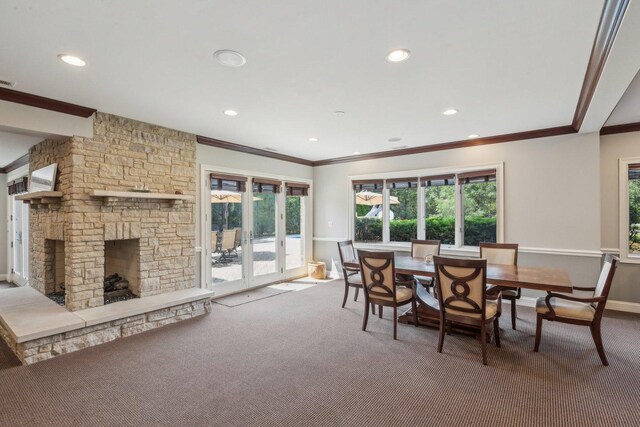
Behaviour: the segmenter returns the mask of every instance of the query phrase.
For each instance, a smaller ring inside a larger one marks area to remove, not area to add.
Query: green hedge
[[[465,244],[477,246],[481,242],[494,242],[496,237],[496,218],[470,217],[465,220]],[[432,217],[425,219],[426,240],[441,240],[443,244],[455,244],[455,217]],[[382,241],[382,221],[374,218],[357,218],[355,222],[355,240],[360,242],[375,241]],[[391,220],[390,225],[390,241],[409,241],[417,237],[417,220]]]

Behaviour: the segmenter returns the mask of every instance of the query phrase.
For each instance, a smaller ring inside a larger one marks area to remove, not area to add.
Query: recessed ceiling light
[[[319,140],[318,138],[312,137],[308,139],[311,142],[318,142]]]
[[[237,116],[238,114],[238,112],[237,111],[229,109],[224,111],[224,114],[228,116]]]
[[[338,116],[342,116],[345,115],[345,112],[340,110],[336,111],[333,113]]]
[[[398,142],[402,140],[402,138],[398,137],[393,137],[388,139],[389,142]]]
[[[352,155],[357,155],[362,154],[358,151],[356,151],[352,153],[354,154]]]
[[[442,112],[443,115],[453,115],[459,112],[458,111],[457,109],[448,109]]]
[[[388,62],[401,62],[407,60],[410,56],[410,51],[407,49],[396,49],[388,53],[386,58]]]
[[[86,62],[80,58],[72,55],[66,54],[60,54],[59,53],[58,58],[64,62],[71,65],[76,66],[82,67],[86,65]]]
[[[468,135],[469,140],[470,139],[474,139],[479,137],[479,135],[477,134],[472,134]]]
[[[246,62],[246,58],[241,54],[235,51],[231,50],[218,50],[213,54],[217,61],[223,65],[230,67],[239,67],[243,66]]]

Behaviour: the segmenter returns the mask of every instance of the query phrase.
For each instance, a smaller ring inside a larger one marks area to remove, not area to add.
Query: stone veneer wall
[[[60,203],[32,206],[30,213],[30,251],[31,285],[43,293],[51,292],[54,254],[47,247],[46,240],[63,240],[65,244],[65,267],[66,307],[72,311],[103,305],[104,240],[139,239],[140,245],[139,296],[143,297],[193,287],[195,275],[195,203],[189,202],[175,205],[168,201],[133,199],[123,199],[105,204],[103,200],[89,196],[91,190],[129,191],[137,185],[146,185],[154,193],[174,193],[179,191],[186,195],[196,196],[196,139],[194,135],[103,113],[96,113],[93,138],[74,137],[65,141],[46,140],[30,149],[30,171],[54,163],[59,163],[56,190],[64,192]]]
[[[0,336],[6,343],[23,364],[31,364],[46,360],[62,354],[69,353],[111,341],[122,337],[126,337],[166,325],[202,315],[211,311],[211,299],[207,298],[154,311],[75,330],[21,343],[17,343],[11,335],[0,326]]]

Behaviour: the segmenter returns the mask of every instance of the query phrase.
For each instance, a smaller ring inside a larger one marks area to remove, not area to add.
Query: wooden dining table
[[[488,284],[516,288],[563,293],[573,293],[573,288],[569,275],[565,270],[530,266],[520,266],[493,264],[487,264],[486,276]],[[440,313],[438,301],[422,286],[417,286],[418,306],[418,324],[428,326],[439,326]],[[426,262],[424,258],[411,257],[410,255],[395,255],[395,268],[396,274],[433,277],[435,276],[434,264]],[[410,311],[399,317],[400,323],[413,323],[413,317]],[[357,262],[344,263],[346,266],[360,268]]]

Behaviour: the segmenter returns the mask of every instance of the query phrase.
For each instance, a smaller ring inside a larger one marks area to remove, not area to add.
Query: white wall
[[[88,137],[93,137],[93,117],[85,118],[61,113],[5,101],[0,101],[0,128],[9,131],[36,133],[39,137],[43,134],[49,136],[70,136],[74,135]]]
[[[7,174],[0,174],[0,224],[2,224],[2,229],[0,233],[0,277],[6,277],[9,271],[7,263],[8,257],[8,233],[9,227],[8,204],[7,181]]]
[[[314,168],[314,181],[316,185],[314,208],[315,231],[314,254],[316,258],[335,265],[338,258],[335,240],[347,238],[349,191],[349,176],[372,173],[504,162],[504,221],[505,242],[518,242],[524,250],[519,260],[522,264],[551,265],[568,268],[575,284],[595,283],[600,261],[600,182],[599,169],[600,159],[599,134],[576,134],[421,154],[323,166]],[[561,255],[551,254],[560,250]]]
[[[202,218],[200,212],[200,198],[202,182],[201,183],[200,171],[202,165],[214,166],[250,171],[272,175],[292,177],[303,179],[313,179],[313,168],[309,166],[233,151],[198,144],[197,148],[196,157],[198,179],[197,179],[196,232],[196,247],[199,251],[202,245],[200,231]],[[196,273],[196,286],[201,286],[201,264],[200,253],[195,257],[198,261]]]
[[[640,157],[640,132],[601,136],[601,159],[600,169],[601,177],[601,215],[602,221],[601,232],[602,248],[619,250],[619,159],[627,157]],[[640,264],[622,264],[617,270],[611,292],[611,298],[625,301],[640,302]]]

